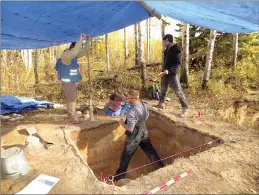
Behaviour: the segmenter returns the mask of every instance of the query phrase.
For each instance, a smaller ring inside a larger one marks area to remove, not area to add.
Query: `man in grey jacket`
[[[148,135],[148,131],[146,127],[146,121],[149,117],[148,105],[144,103],[139,101],[139,92],[135,90],[130,90],[127,95],[127,100],[131,106],[129,110],[126,115],[126,119],[125,124],[122,118],[118,123],[123,126],[126,130],[125,134],[127,135],[123,152],[122,151],[120,165],[118,169],[115,174],[114,181],[117,181],[125,177],[127,169],[131,159],[139,146],[140,146],[150,160],[152,162],[159,161],[154,164],[157,169],[164,166],[163,162],[158,160],[160,159],[150,140]]]

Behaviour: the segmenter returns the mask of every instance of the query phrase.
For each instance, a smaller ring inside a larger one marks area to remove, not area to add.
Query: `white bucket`
[[[7,179],[10,178],[18,178],[28,173],[30,169],[30,165],[29,165],[24,153],[23,149],[19,147],[12,147],[1,153],[1,173],[2,177]]]

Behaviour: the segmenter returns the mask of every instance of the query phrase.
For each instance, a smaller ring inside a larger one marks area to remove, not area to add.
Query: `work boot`
[[[159,102],[156,106],[156,107],[161,109],[165,109],[165,103],[161,102]]]
[[[188,108],[187,107],[183,107],[182,110],[182,112],[180,116],[182,118],[186,118],[188,114]]]

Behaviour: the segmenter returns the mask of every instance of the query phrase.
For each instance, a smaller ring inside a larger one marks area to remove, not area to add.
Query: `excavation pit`
[[[104,124],[94,129],[79,131],[81,132],[76,131],[72,133],[72,139],[76,144],[82,156],[86,161],[93,172],[98,179],[103,181],[104,177],[114,175],[120,163],[120,156],[124,146],[125,136],[122,129],[118,124],[116,120],[114,123],[108,124]],[[169,158],[163,161],[165,165],[171,165],[176,158],[185,158],[207,150],[220,144],[220,140],[214,141],[219,138],[213,136],[199,132],[199,131],[182,126],[178,126],[174,121],[172,121],[165,116],[152,112],[150,114],[150,118],[147,122],[147,126],[149,131],[149,135],[151,142],[161,158],[165,158],[174,154],[183,152],[192,148],[196,148],[178,155],[173,158]],[[129,165],[128,170],[150,163],[148,158],[140,148],[138,148]],[[131,172],[127,174],[126,178],[131,179],[135,179],[143,175],[145,175],[156,170],[152,164],[143,168]],[[208,144],[201,147],[196,147],[200,145],[211,142],[213,143]]]

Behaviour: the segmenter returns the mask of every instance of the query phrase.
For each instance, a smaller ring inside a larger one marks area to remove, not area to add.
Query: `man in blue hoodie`
[[[139,100],[139,92],[135,90],[130,90],[127,95],[127,100],[130,104],[130,109],[127,111],[125,123],[122,119],[118,123],[123,126],[126,130],[125,134],[127,135],[125,142],[124,150],[123,151],[121,157],[120,165],[118,169],[115,174],[114,181],[117,181],[124,178],[126,174],[124,173],[126,172],[131,159],[139,146],[140,146],[152,163],[153,162],[160,160],[160,159],[150,140],[148,135],[148,131],[146,127],[146,121],[149,117],[148,104],[144,103]],[[163,161],[158,162],[154,163],[155,167],[158,169],[164,166]]]

